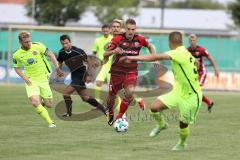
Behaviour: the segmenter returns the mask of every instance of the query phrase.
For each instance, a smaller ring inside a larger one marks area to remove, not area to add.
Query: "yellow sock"
[[[152,117],[156,120],[158,126],[161,128],[165,127],[166,123],[163,115],[162,112],[151,112]]]
[[[40,104],[40,105],[35,108],[37,113],[49,124],[50,124],[54,123],[50,117],[47,110]]]
[[[188,127],[181,129],[180,130],[180,135],[179,144],[185,144],[186,140],[190,133],[189,126]]]

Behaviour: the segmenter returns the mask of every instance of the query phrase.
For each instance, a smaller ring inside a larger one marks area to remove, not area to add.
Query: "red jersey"
[[[204,58],[205,56],[208,60],[209,58],[209,54],[206,49],[200,46],[196,46],[196,48],[192,49],[194,48],[189,47],[188,50],[199,62],[200,63],[198,71],[199,75],[205,74],[206,73],[206,69],[204,63]]]
[[[111,66],[110,73],[113,74],[119,75],[120,74],[135,73],[137,72],[137,68],[138,66],[137,62],[125,63],[127,62],[119,62],[119,58],[123,56],[135,56],[139,55],[140,49],[141,51],[142,46],[148,47],[149,44],[147,39],[141,35],[135,34],[132,40],[128,40],[125,35],[125,32],[124,34],[120,34],[112,38],[111,42],[116,44],[119,45],[121,41],[126,41],[126,40],[130,42],[129,46],[127,49],[123,49],[123,53],[122,55],[118,54],[115,54],[113,57],[113,61]]]

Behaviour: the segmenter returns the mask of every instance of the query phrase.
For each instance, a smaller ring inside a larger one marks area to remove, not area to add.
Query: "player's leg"
[[[31,86],[26,85],[26,88],[27,94],[30,100],[32,105],[34,106],[36,111],[49,125],[50,126],[54,125],[55,126],[53,121],[50,117],[47,110],[42,106],[40,96],[40,88],[38,84],[33,82]]]
[[[179,123],[179,139],[178,143],[171,149],[176,151],[179,150],[183,150],[186,146],[186,141],[190,133],[189,125],[188,124],[181,121]]]
[[[66,113],[65,113],[61,116],[68,117],[72,115],[72,102],[71,95],[75,90],[75,88],[70,85],[69,85],[64,89],[62,94],[65,102],[66,108]]]
[[[106,115],[107,109],[94,98],[89,96],[87,92],[86,88],[80,88],[76,89],[79,95],[83,101],[89,104],[94,107],[95,107],[101,111]]]
[[[155,99],[151,105],[151,114],[153,118],[154,118],[157,123],[156,127],[150,132],[149,136],[152,137],[156,136],[157,135],[162,131],[160,130],[166,129],[168,125],[165,121],[164,119],[163,110],[167,109],[171,109],[175,107],[177,107],[179,98],[177,93],[176,90],[173,89],[173,90],[166,94],[160,96],[156,99]]]
[[[179,102],[180,117],[179,130],[179,140],[177,144],[171,149],[174,150],[181,150],[185,148],[186,146],[186,141],[190,134],[190,129],[189,125],[195,123],[198,111],[202,101],[201,100],[202,96],[201,93],[197,93],[199,94],[194,94],[188,97],[189,98],[180,99]]]
[[[153,129],[152,130],[149,135],[150,137],[154,137],[160,133],[160,132],[168,127],[168,125],[165,121],[163,113],[163,110],[168,109],[166,105],[159,99],[158,98],[156,99],[152,102],[150,109],[151,109],[151,116],[153,117],[157,124],[155,128]]]
[[[133,100],[134,98],[134,94],[135,88],[137,81],[137,73],[129,73],[123,77],[123,83],[122,83],[124,90],[124,97],[121,102],[120,106],[120,110],[118,115],[117,115],[116,119],[121,118],[122,118],[122,117],[126,111],[127,111],[128,107]]]
[[[123,87],[123,82],[125,77],[121,76],[111,75],[109,86],[109,92],[107,100],[108,116],[108,124],[111,125],[114,123],[114,110],[115,100],[117,96],[118,91],[122,89]]]
[[[128,107],[132,101],[134,97],[133,94],[134,96],[135,85],[131,85],[133,84],[129,85],[125,87],[124,88],[124,97],[121,101],[119,113],[116,117],[116,119],[122,118],[122,117],[125,113],[127,111]]]
[[[51,89],[49,85],[49,83],[50,82],[47,81],[39,83],[40,93],[40,95],[46,107],[51,108],[53,104],[52,98],[53,98]],[[55,127],[57,126],[53,123],[55,122],[51,122],[52,121],[48,113],[47,111],[46,113],[46,117],[48,117],[50,118],[46,118],[49,119],[48,122],[49,124],[50,122],[49,126],[50,127]]]
[[[208,107],[208,112],[211,112],[212,108],[214,104],[214,102],[206,96],[204,94],[202,100],[202,101],[206,103]],[[203,86],[205,82],[207,74],[206,71],[205,73],[199,74],[199,80],[200,86]]]

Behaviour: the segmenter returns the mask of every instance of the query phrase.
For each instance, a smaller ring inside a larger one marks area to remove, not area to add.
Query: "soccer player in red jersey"
[[[125,33],[120,34],[114,37],[111,41],[112,44],[120,45],[123,41],[127,41],[129,47],[125,48],[125,49],[118,47],[112,50],[104,52],[104,57],[107,58],[111,55],[113,55],[113,60],[110,71],[111,75],[109,87],[109,94],[108,99],[107,106],[109,110],[109,125],[112,125],[114,122],[114,113],[113,108],[116,96],[118,92],[122,89],[124,89],[125,95],[121,102],[119,114],[117,115],[116,119],[121,118],[126,111],[128,107],[133,100],[134,96],[134,92],[137,80],[138,71],[137,69],[138,65],[137,62],[125,63],[127,62],[120,62],[119,59],[123,56],[135,56],[139,55],[140,49],[144,46],[148,48],[151,54],[156,54],[154,49],[150,43],[148,43],[147,39],[141,35],[135,34],[136,28],[136,23],[134,19],[127,19],[125,26]]]
[[[199,70],[198,68],[199,79],[200,85],[203,86],[206,78],[207,76],[207,72],[206,68],[204,64],[204,57],[208,59],[213,67],[215,75],[218,79],[219,75],[219,73],[216,65],[213,59],[207,51],[206,49],[198,45],[197,44],[197,36],[195,34],[191,34],[189,37],[189,41],[190,47],[189,46],[188,51],[192,53],[192,54],[199,62]],[[207,97],[208,96],[203,95],[203,99],[202,99],[208,106],[208,112],[211,112],[211,110],[214,104],[214,102]]]

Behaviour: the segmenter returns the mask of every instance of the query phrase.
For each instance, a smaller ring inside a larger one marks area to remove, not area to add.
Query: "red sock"
[[[121,101],[119,114],[117,115],[116,119],[122,118],[123,115],[127,110],[130,103],[131,102],[129,102],[124,99]]]
[[[203,94],[203,99],[202,97],[203,102],[205,102],[208,106],[211,105],[212,101],[205,96]]]

